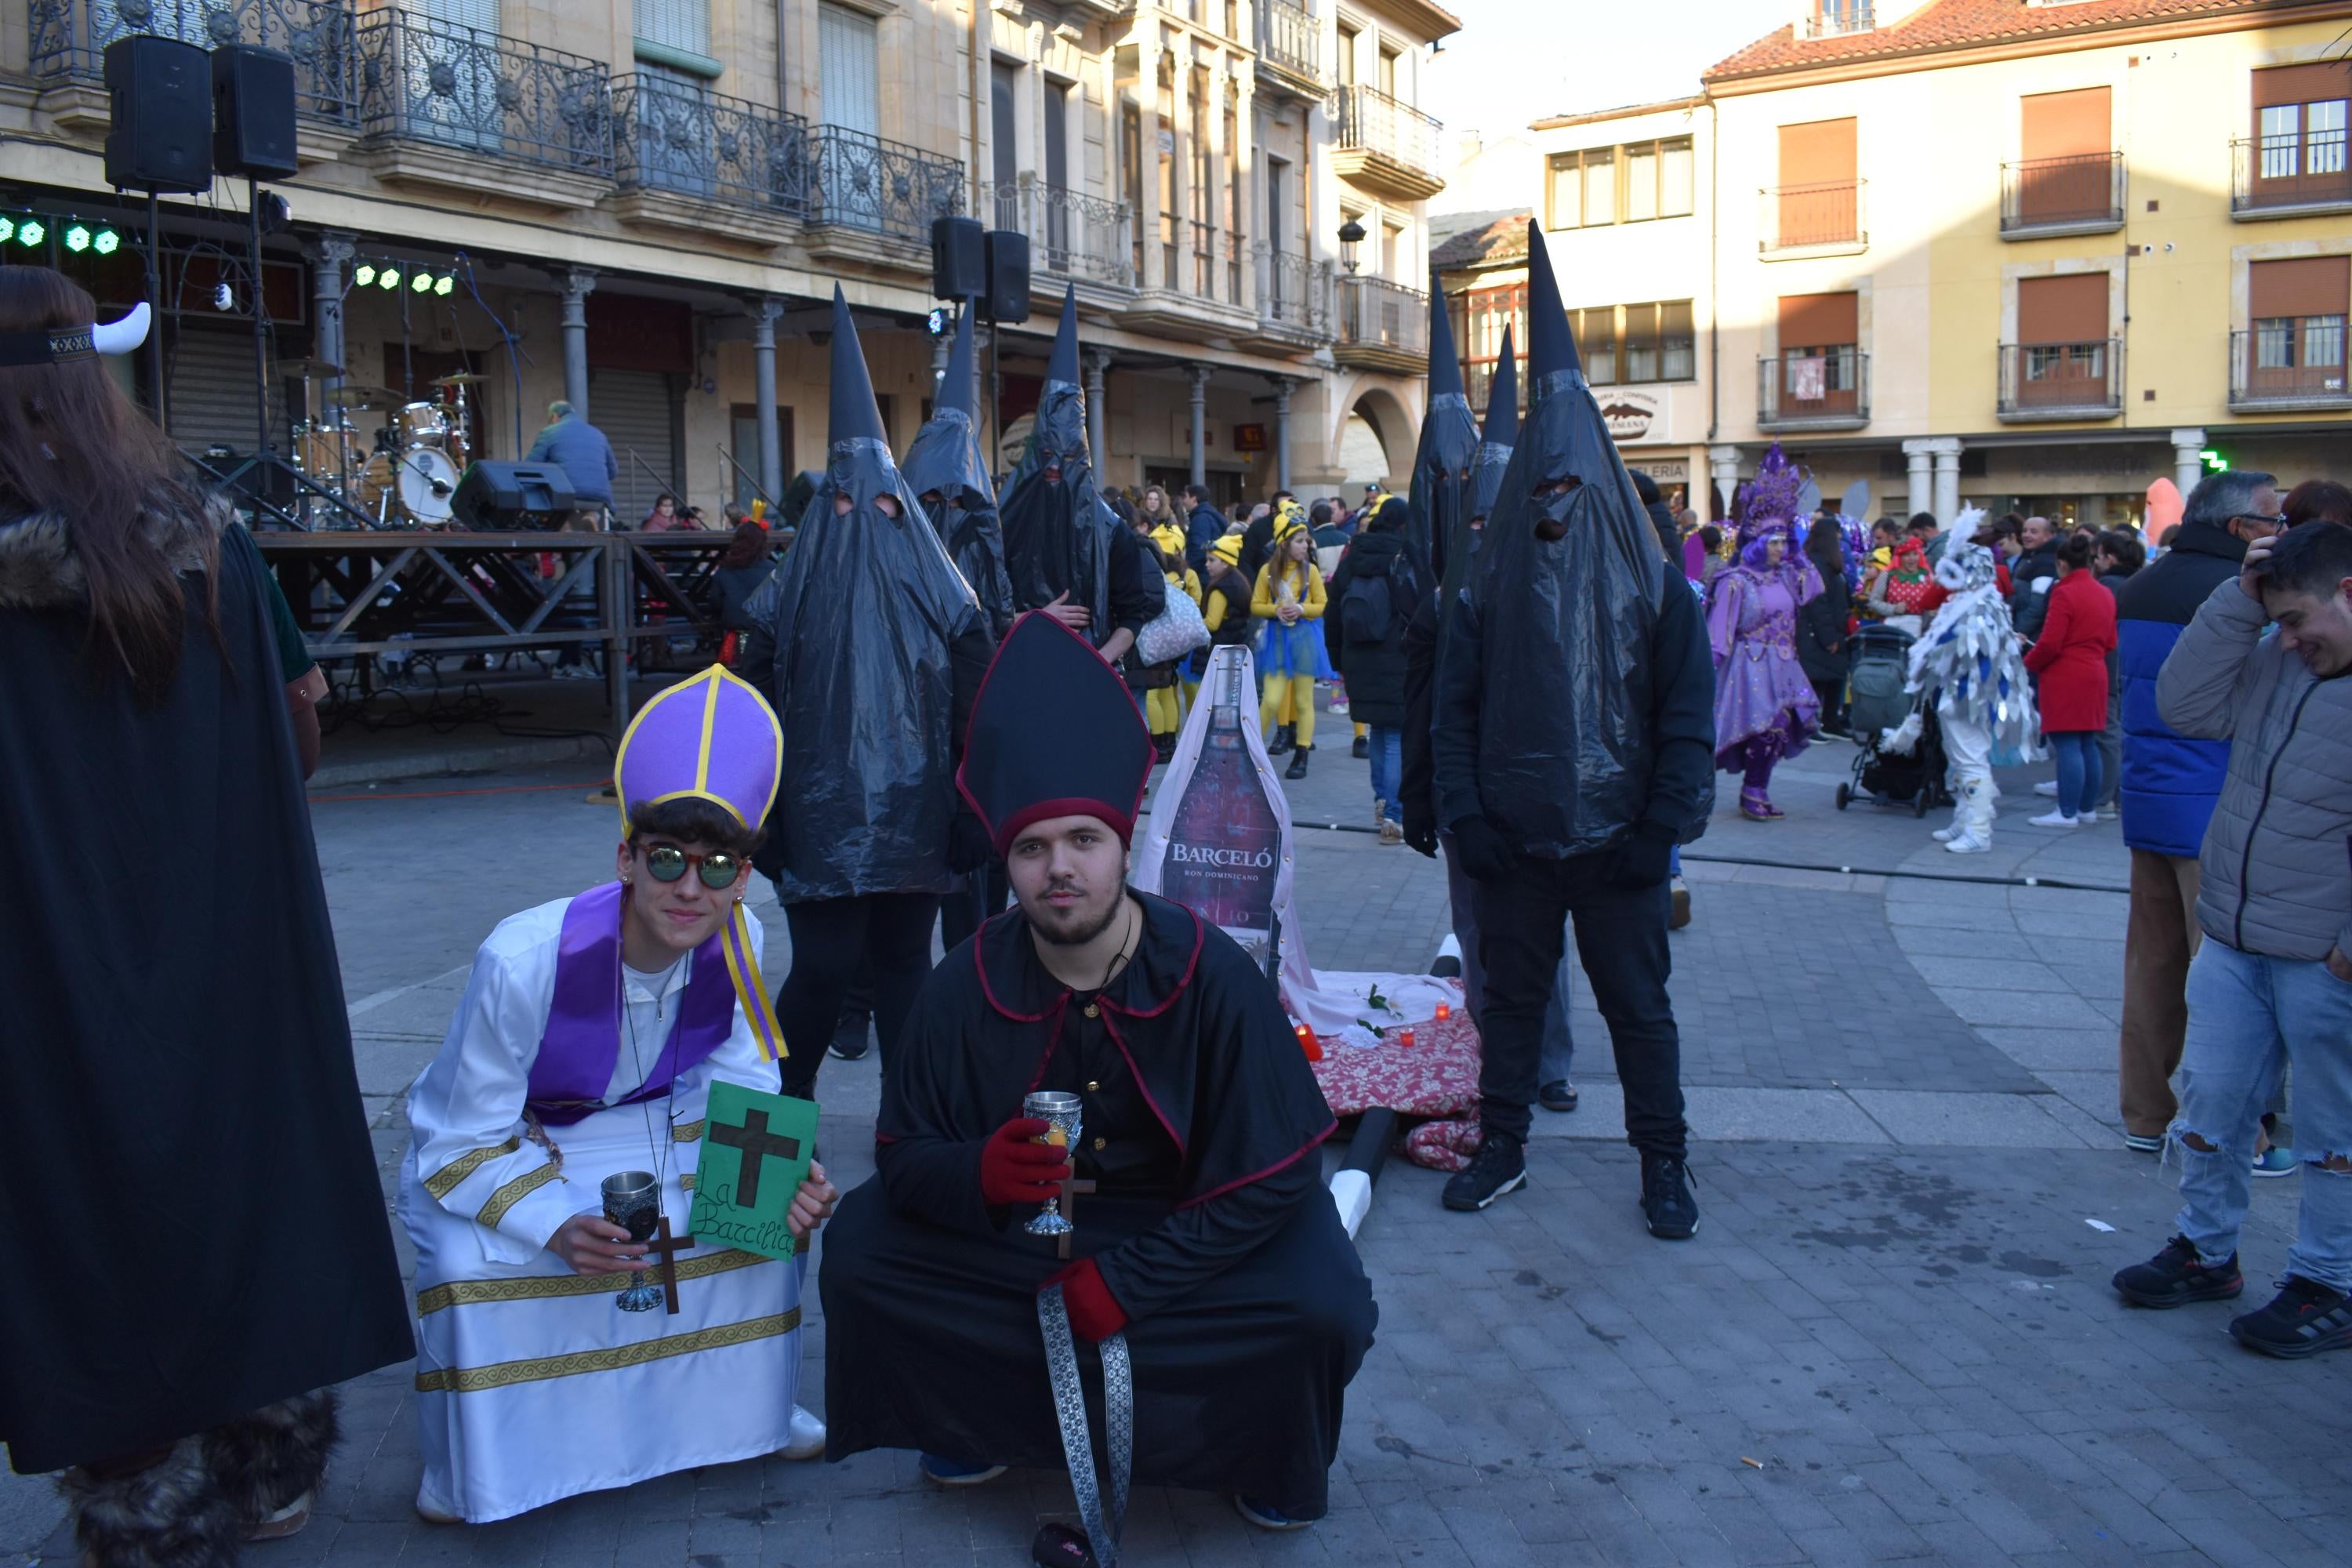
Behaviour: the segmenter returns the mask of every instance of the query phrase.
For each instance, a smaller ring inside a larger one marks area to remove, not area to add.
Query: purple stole
[[[616,1065],[621,1043],[620,921],[625,887],[616,879],[572,900],[562,921],[550,1017],[528,1078],[527,1108],[542,1124],[568,1127],[601,1107]],[[667,1093],[677,1076],[714,1053],[730,1035],[736,999],[719,933],[693,950],[688,978],[669,1034],[645,1084],[617,1103],[630,1104]]]

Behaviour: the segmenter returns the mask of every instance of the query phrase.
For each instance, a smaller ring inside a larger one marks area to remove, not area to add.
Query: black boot
[[[1266,748],[1268,756],[1280,755],[1292,750],[1294,744],[1295,724],[1282,724],[1277,726],[1274,737]]]
[[[1155,750],[1158,763],[1164,764],[1171,762],[1177,743],[1177,737],[1171,733],[1154,736]]]
[[[1369,740],[1367,736],[1360,735],[1354,738],[1351,749],[1351,756],[1356,760],[1365,760],[1369,758]]]
[[[1313,749],[1311,743],[1297,746],[1291,763],[1286,771],[1285,777],[1291,780],[1303,779],[1307,773],[1309,758]]]

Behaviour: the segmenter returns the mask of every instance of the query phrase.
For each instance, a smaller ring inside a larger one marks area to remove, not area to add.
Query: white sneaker
[[[414,1503],[415,1511],[420,1519],[428,1523],[438,1525],[455,1525],[466,1522],[462,1516],[428,1492],[422,1481]]]
[[[1988,840],[1978,838],[1964,833],[1948,840],[1944,847],[1948,852],[1961,854],[1988,853],[1991,847]]]
[[[2086,809],[2077,815],[2075,820],[2078,826],[2095,826],[2100,819],[2097,811]]]
[[[2054,798],[2058,793],[2058,787],[2055,780],[2040,782],[2033,785],[2033,793],[2037,795]]]
[[[795,1404],[791,1415],[788,1443],[779,1453],[781,1458],[789,1460],[809,1460],[822,1458],[825,1450],[827,1433],[824,1423],[803,1407]]]
[[[1933,830],[1931,837],[1935,841],[1947,844],[1958,835],[1959,830],[1955,827],[1948,826]]]
[[[2031,824],[2037,826],[2072,828],[2079,825],[2081,819],[2065,814],[2061,810],[2054,810],[2028,819]]]

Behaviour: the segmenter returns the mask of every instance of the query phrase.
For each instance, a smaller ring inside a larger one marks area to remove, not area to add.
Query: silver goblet
[[[1082,1129],[1082,1100],[1077,1094],[1062,1091],[1033,1091],[1024,1096],[1023,1110],[1025,1117],[1043,1119],[1050,1124],[1047,1132],[1035,1141],[1059,1147],[1074,1156]],[[1040,1214],[1029,1220],[1024,1229],[1031,1236],[1059,1237],[1072,1233],[1075,1226],[1061,1214],[1057,1200],[1047,1200]]]
[[[660,1216],[660,1183],[654,1172],[623,1171],[605,1177],[601,1184],[604,1219],[627,1231],[630,1241],[642,1243],[654,1238]],[[646,1311],[662,1308],[665,1298],[660,1287],[650,1282],[642,1271],[615,1297],[615,1305],[624,1311]]]

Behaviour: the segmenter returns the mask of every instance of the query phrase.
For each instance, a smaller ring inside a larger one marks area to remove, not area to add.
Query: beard
[[[1081,902],[1065,910],[1056,910],[1041,897],[1034,908],[1024,901],[1024,912],[1038,939],[1053,946],[1081,947],[1103,933],[1118,913],[1121,887],[1097,907],[1091,901]],[[1066,883],[1060,889],[1048,887],[1046,893],[1068,889]]]

